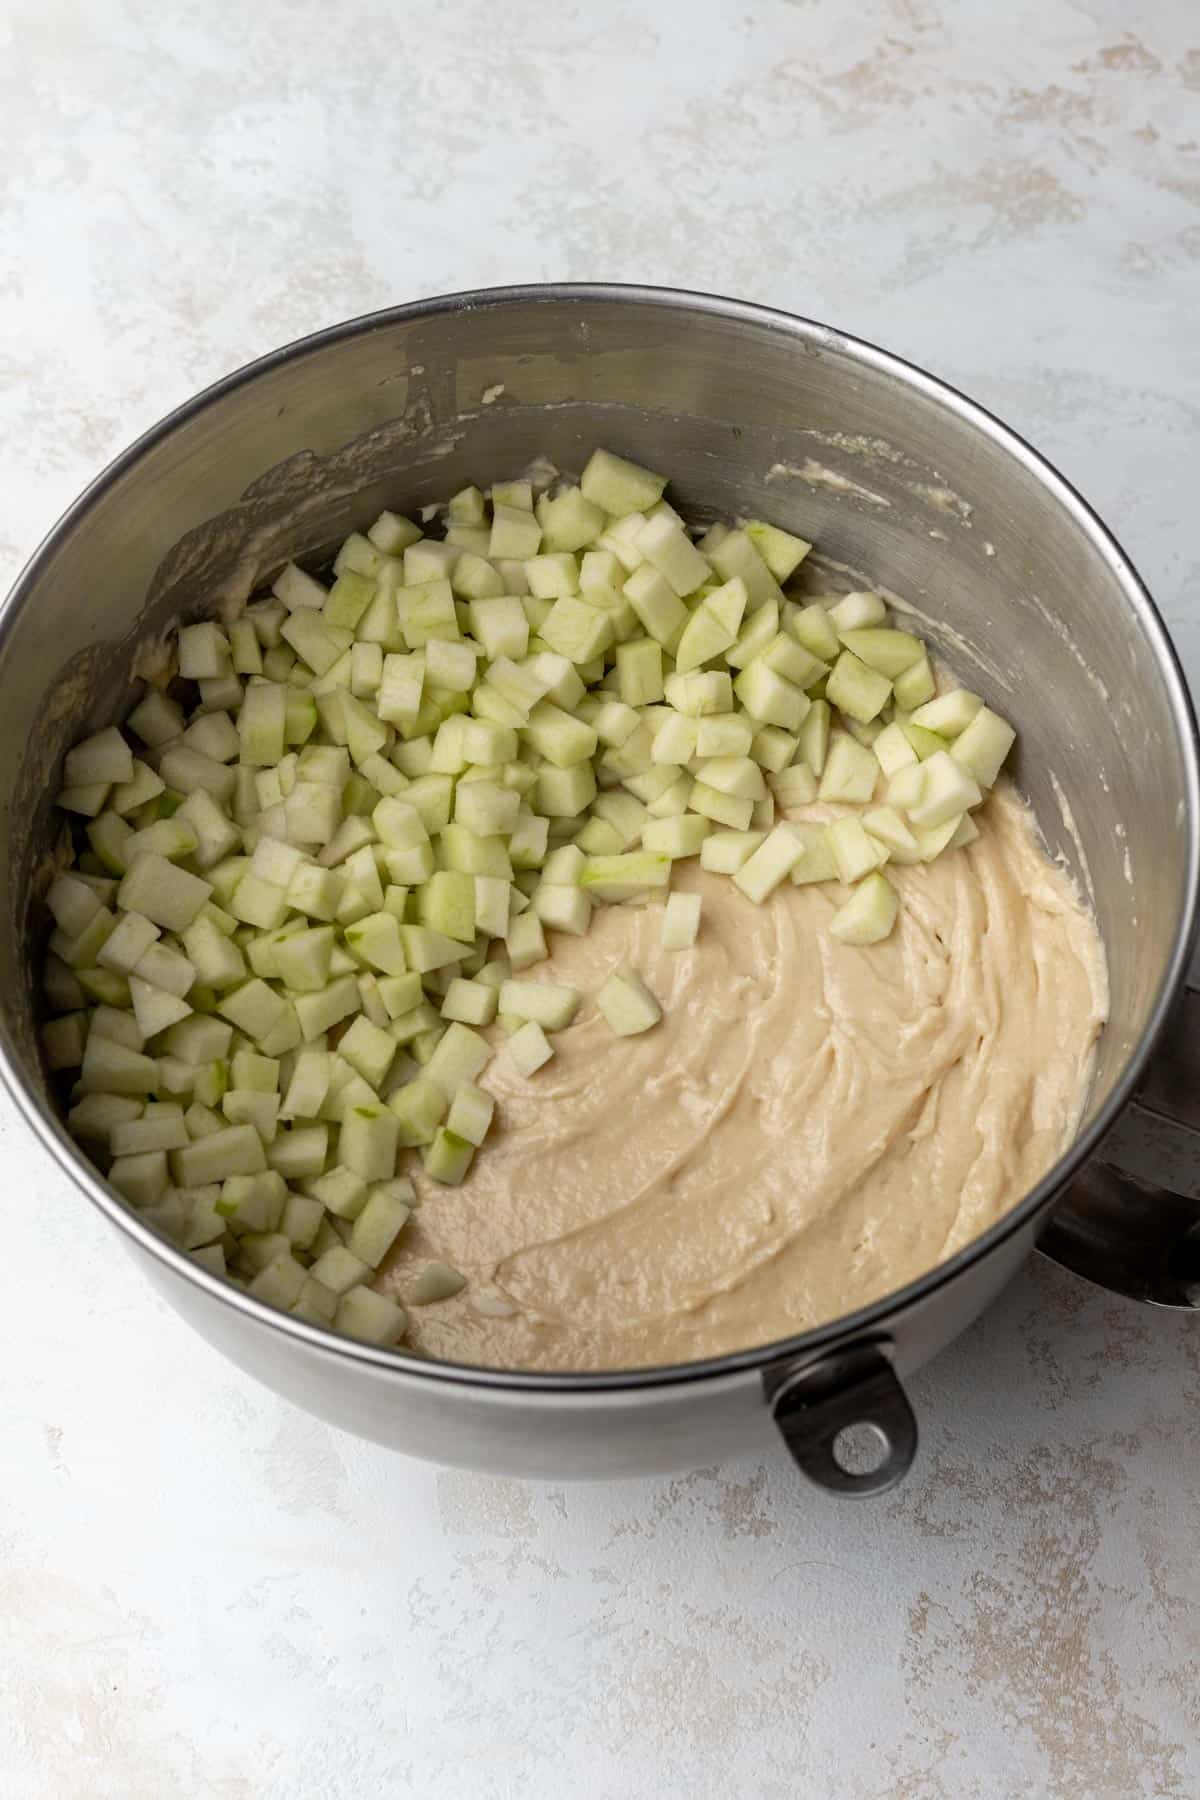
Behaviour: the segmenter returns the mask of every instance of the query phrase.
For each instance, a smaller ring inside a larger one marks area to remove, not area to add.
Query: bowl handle
[[[1184,1309],[1200,1309],[1200,989],[1188,987],[1165,1028],[1141,1088],[1107,1136],[1096,1159],[1071,1186],[1039,1237],[1039,1249],[1073,1272],[1112,1291],[1153,1304]]]
[[[768,1398],[775,1422],[796,1465],[807,1478],[827,1492],[855,1496],[870,1496],[892,1487],[904,1477],[915,1458],[918,1437],[915,1417],[883,1343],[862,1341],[845,1346],[801,1367],[785,1366],[768,1373]],[[838,1443],[854,1427],[872,1442],[874,1453],[863,1467],[852,1453],[856,1441]]]

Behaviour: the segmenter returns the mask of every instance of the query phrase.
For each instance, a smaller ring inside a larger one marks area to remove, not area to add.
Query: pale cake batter
[[[1099,933],[1065,875],[1044,856],[1024,806],[1004,781],[979,814],[979,840],[928,865],[887,869],[903,901],[890,939],[861,950],[840,944],[824,927],[846,892],[836,884],[781,887],[761,909],[693,860],[676,865],[673,887],[704,894],[699,942],[685,953],[659,947],[661,906],[597,908],[587,937],[553,935],[552,956],[525,977],[570,983],[588,995],[573,1026],[554,1037],[555,1059],[529,1080],[516,1076],[502,1046],[481,1081],[498,1099],[496,1126],[462,1187],[442,1188],[414,1169],[421,1204],[376,1285],[396,1292],[433,1255],[467,1274],[466,1291],[444,1304],[411,1310],[408,1343],[419,1351],[448,1360],[532,1369],[598,1369],[683,1362],[772,1341],[848,1312],[905,1284],[975,1239],[1026,1193],[1069,1143],[1078,1125],[1108,997]],[[663,1023],[640,1038],[614,1038],[590,997],[619,960],[629,958],[664,1005]],[[792,816],[831,817],[813,807]]]

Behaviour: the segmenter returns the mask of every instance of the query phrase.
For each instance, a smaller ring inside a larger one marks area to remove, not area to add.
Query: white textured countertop
[[[4,1800],[361,1800],[439,1791],[458,1800],[546,1800],[577,1789],[604,1800],[958,1800],[1025,1795],[1094,1800],[1200,1792],[1200,1338],[1195,1321],[1106,1299],[1042,1264],[1031,1265],[982,1322],[913,1384],[924,1448],[910,1480],[882,1502],[837,1505],[804,1488],[782,1456],[651,1483],[540,1489],[407,1463],[314,1422],[239,1376],[179,1323],[3,1108],[5,1252],[0,1268],[0,1793]],[[996,409],[1053,456],[1122,534],[1200,676],[1200,557],[1196,533],[1200,389],[1200,22],[1193,0],[1012,0],[745,0],[744,5],[396,4],[207,0],[13,0],[0,19],[0,566],[7,577],[90,475],[141,429],[216,375],[304,331],[389,302],[482,283],[559,278],[660,281],[739,294],[831,320],[923,362]]]

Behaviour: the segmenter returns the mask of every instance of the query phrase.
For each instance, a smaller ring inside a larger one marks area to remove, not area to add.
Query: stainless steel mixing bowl
[[[972,403],[907,363],[819,324],[703,295],[582,285],[483,291],[398,308],[325,331],[244,368],[174,413],[114,462],[59,523],[17,583],[0,618],[0,751],[9,774],[2,824],[3,908],[0,936],[0,1069],[19,1110],[61,1171],[104,1213],[159,1291],[214,1345],[274,1389],[331,1421],[410,1453],[484,1469],[557,1477],[608,1476],[698,1464],[763,1445],[777,1425],[802,1468],[822,1484],[855,1493],[888,1485],[911,1461],[917,1433],[900,1381],[966,1327],[1048,1230],[1064,1257],[1154,1298],[1190,1300],[1186,1245],[1195,1209],[1174,1212],[1105,1171],[1077,1180],[1137,1086],[1184,976],[1197,899],[1197,741],[1187,694],[1161,621],[1129,562],[1077,493],[1023,442]],[[587,1376],[518,1374],[434,1363],[344,1340],[272,1310],[206,1273],[153,1234],[92,1169],[63,1130],[40,1069],[35,1040],[39,865],[54,831],[50,800],[64,748],[129,705],[132,658],[147,635],[248,594],[288,556],[317,557],[388,504],[405,511],[544,457],[575,470],[597,442],[669,472],[680,503],[697,514],[761,514],[814,539],[830,563],[872,575],[919,608],[948,659],[1020,726],[1016,779],[1033,802],[1047,842],[1092,896],[1110,962],[1112,1005],[1087,1118],[1074,1146],[1009,1216],[951,1261],[889,1298],[806,1335],[704,1364]],[[883,1454],[875,1469],[851,1473],[838,1434],[856,1420],[875,1426]]]

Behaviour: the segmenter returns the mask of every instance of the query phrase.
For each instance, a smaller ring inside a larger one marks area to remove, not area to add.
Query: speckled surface
[[[402,1462],[307,1419],[235,1374],[167,1312],[2,1109],[6,1232],[0,1377],[0,1792],[6,1800],[343,1800],[439,1791],[460,1800],[540,1800],[577,1786],[602,1799],[959,1800],[1026,1795],[1088,1800],[1198,1793],[1200,1342],[1195,1320],[1138,1311],[1033,1263],[981,1323],[913,1384],[925,1445],[907,1486],[871,1506],[835,1505],[803,1489],[782,1459],[606,1488],[528,1488]],[[1052,454],[1121,532],[1200,676],[1200,558],[1195,529],[1200,376],[1200,16],[1188,0],[1130,8],[1113,0],[748,1],[739,7],[341,4],[14,1],[0,17],[0,565],[9,575],[78,487],[136,432],[212,377],[304,330],[398,299],[494,281],[564,277],[657,280],[739,293],[838,322],[928,364],[995,408]]]

